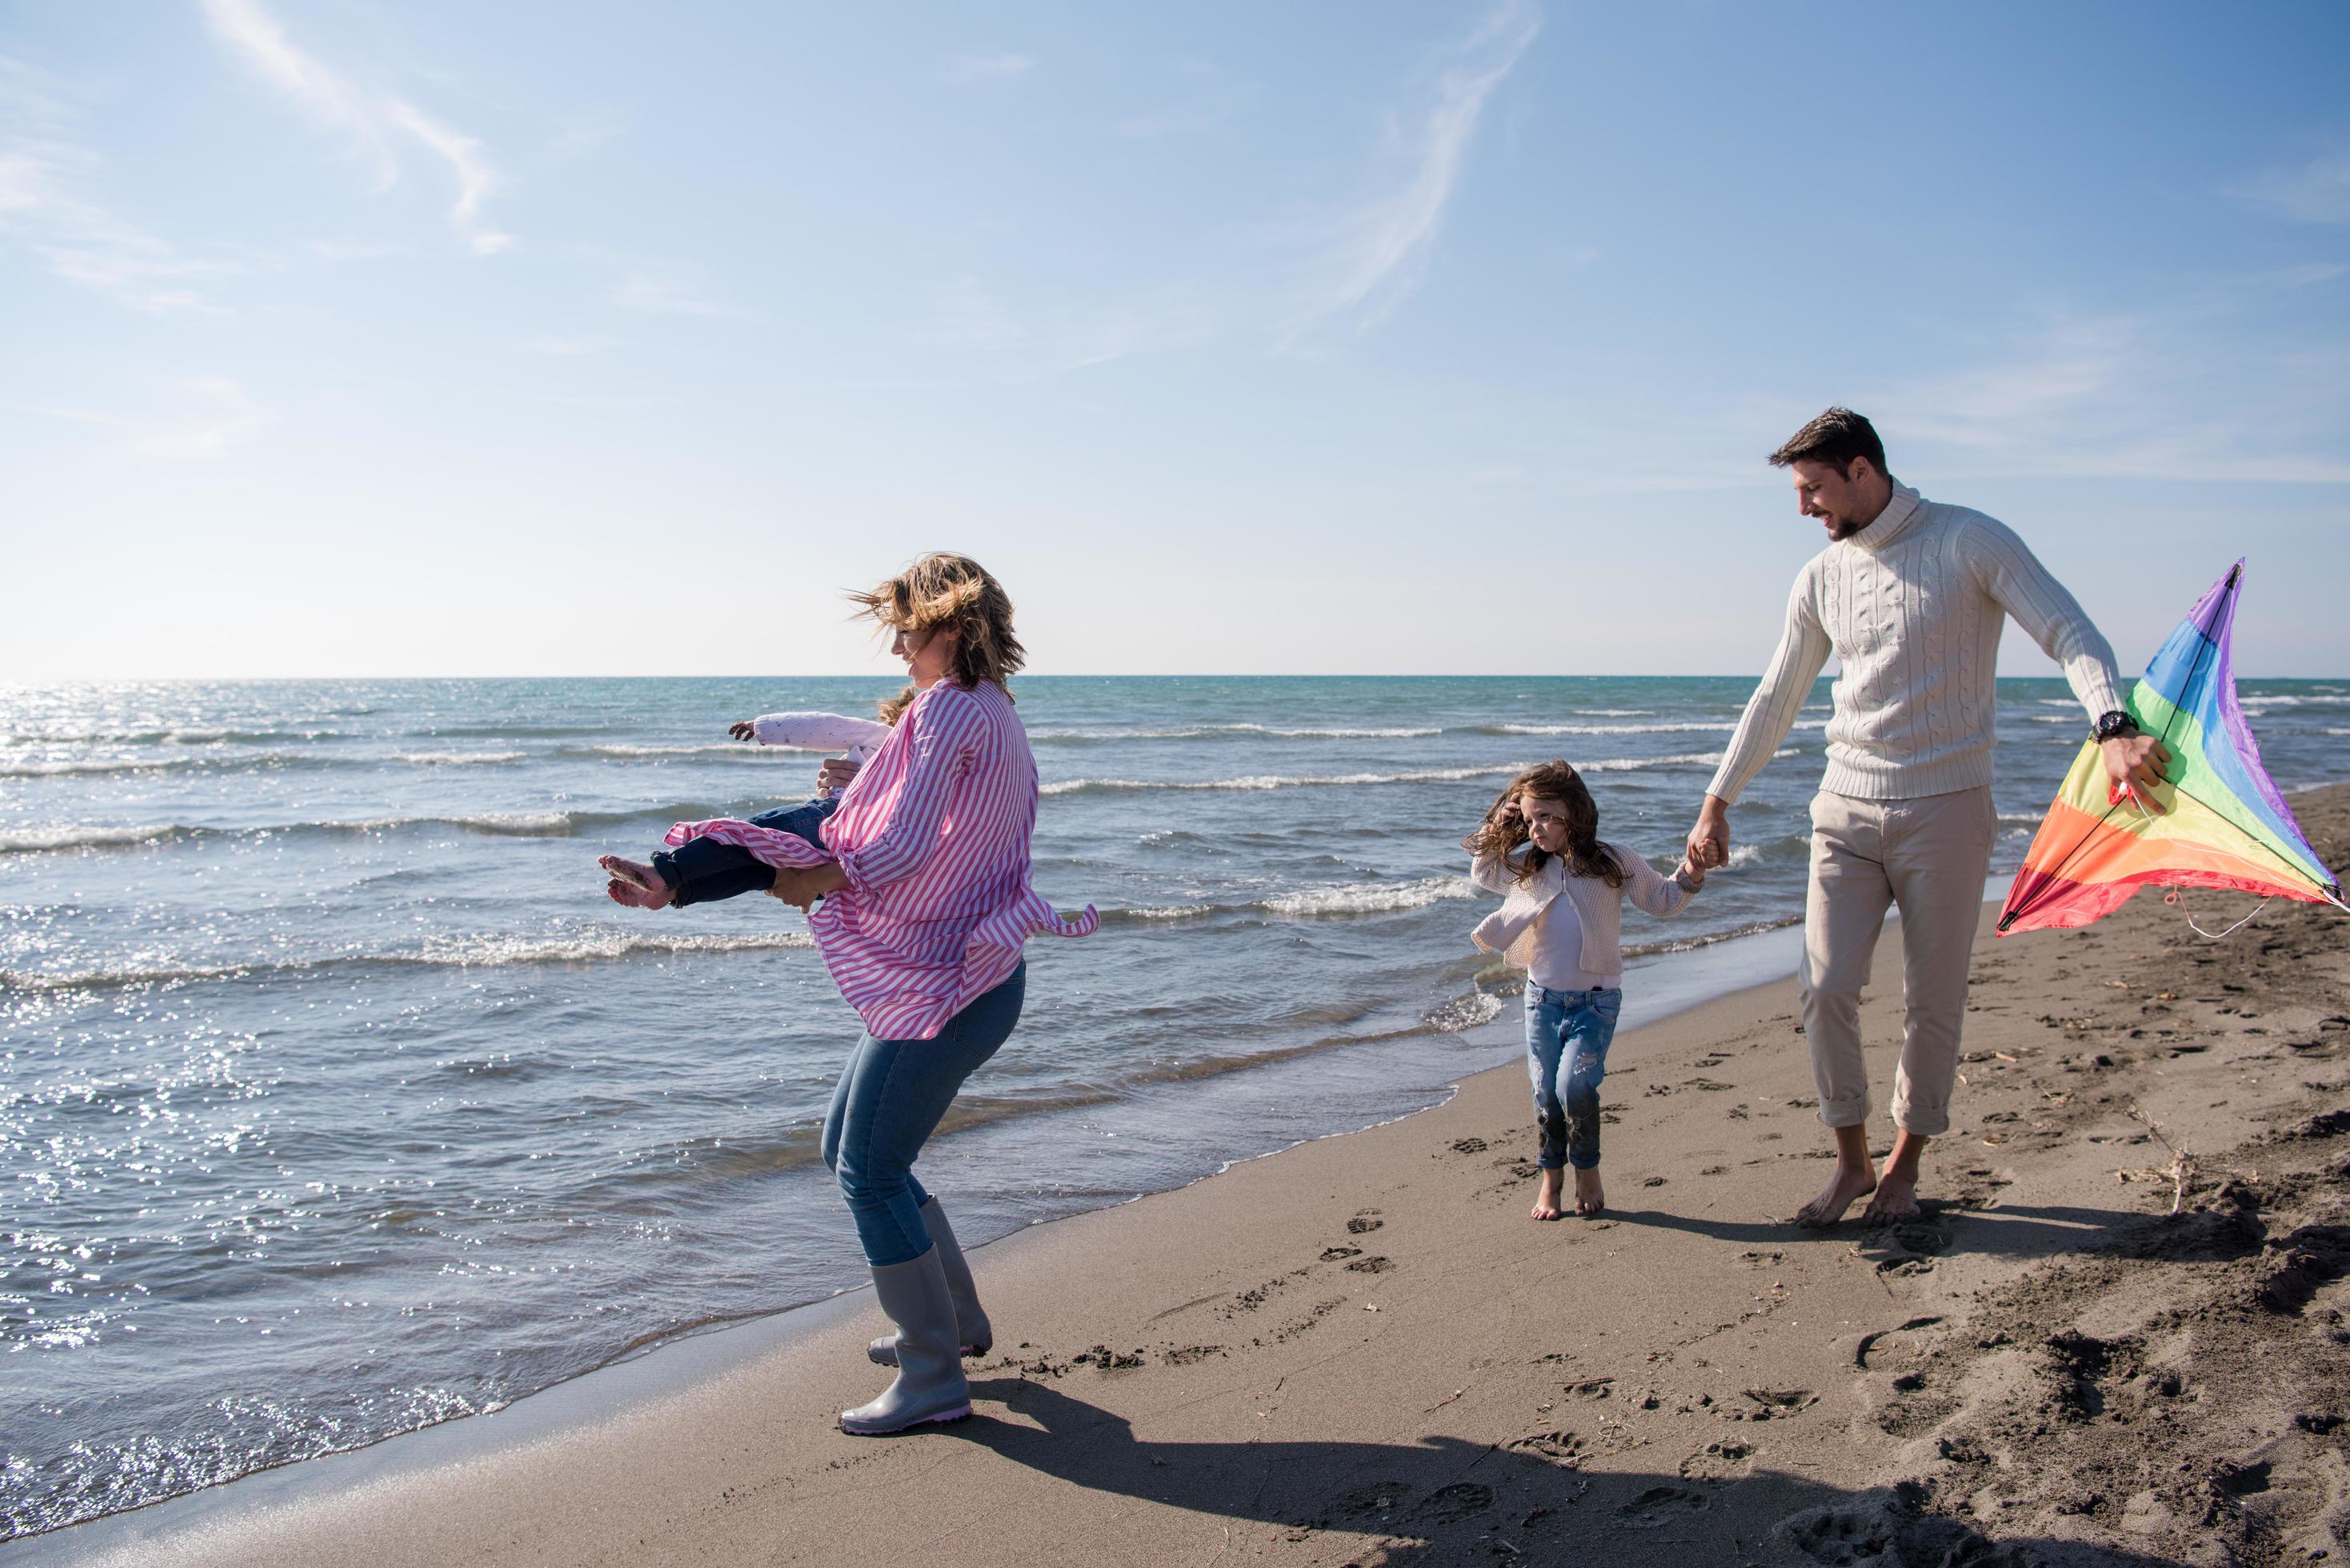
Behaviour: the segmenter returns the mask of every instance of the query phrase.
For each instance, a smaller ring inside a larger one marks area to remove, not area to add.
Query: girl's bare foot
[[[648,909],[666,908],[672,901],[673,892],[664,879],[649,866],[608,855],[598,858],[598,865],[611,877],[606,892],[614,901],[627,907]]]
[[[1546,1168],[1540,1170],[1537,1195],[1531,1210],[1531,1217],[1538,1220],[1555,1220],[1562,1217],[1560,1206],[1562,1174],[1558,1169]]]
[[[1575,1209],[1578,1215],[1586,1218],[1595,1217],[1603,1211],[1605,1203],[1604,1189],[1598,1168],[1575,1169]]]

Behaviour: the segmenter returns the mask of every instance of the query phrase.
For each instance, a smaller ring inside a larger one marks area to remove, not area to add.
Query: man
[[[1781,642],[1716,773],[1687,847],[1698,867],[1725,865],[1731,843],[1726,814],[1785,737],[1832,650],[1839,659],[1823,787],[1811,806],[1814,832],[1801,981],[1803,1009],[1823,1122],[1833,1130],[1838,1160],[1829,1184],[1794,1217],[1805,1226],[1833,1226],[1856,1199],[1875,1193],[1863,1218],[1880,1223],[1916,1216],[1919,1164],[1929,1139],[1947,1131],[1970,959],[1997,821],[1991,796],[1997,639],[2010,615],[2061,665],[2100,742],[2110,780],[2159,811],[2148,788],[2170,763],[2166,748],[2139,732],[2124,709],[2111,649],[2074,600],[2005,524],[1972,510],[1927,501],[1888,474],[1881,441],[1867,420],[1839,406],[1811,421],[1768,460],[1791,472],[1801,514],[1820,519],[1831,542],[1798,573]],[[1889,903],[1900,909],[1906,1032],[1890,1107],[1897,1135],[1882,1172],[1872,1169],[1865,1129],[1871,1108],[1858,1024],[1859,997]]]

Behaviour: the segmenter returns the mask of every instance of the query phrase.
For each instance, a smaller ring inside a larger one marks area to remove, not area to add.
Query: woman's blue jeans
[[[1546,1169],[1596,1168],[1600,1159],[1600,1087],[1622,1001],[1620,987],[1568,992],[1552,991],[1529,981],[1525,989],[1525,1019],[1529,1069],[1540,1136],[1539,1168]]]
[[[920,1211],[930,1197],[912,1173],[913,1163],[968,1076],[994,1054],[1014,1028],[1024,1000],[1024,962],[1008,978],[965,1006],[931,1040],[889,1041],[860,1036],[837,1085],[825,1126],[820,1148],[849,1207],[868,1263],[877,1268],[912,1262],[932,1245]]]

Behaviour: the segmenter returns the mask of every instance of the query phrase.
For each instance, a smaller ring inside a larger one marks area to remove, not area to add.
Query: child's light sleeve
[[[1695,889],[1682,883],[1677,876],[1668,878],[1645,858],[1611,846],[1617,860],[1628,873],[1624,891],[1639,909],[1657,918],[1669,918],[1680,912],[1693,898]]]
[[[889,737],[889,727],[873,721],[827,712],[790,711],[764,715],[753,721],[754,738],[758,743],[795,749],[858,754],[859,762],[867,759]]]
[[[1511,869],[1503,857],[1489,853],[1473,857],[1469,875],[1474,885],[1487,891],[1507,896],[1513,885]]]

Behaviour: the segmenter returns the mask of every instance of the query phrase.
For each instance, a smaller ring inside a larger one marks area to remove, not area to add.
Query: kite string
[[[2220,932],[2214,933],[2204,929],[2176,888],[2166,893],[2164,902],[2179,908],[2186,915],[2190,929],[2210,940],[2220,940],[2251,920],[2266,909],[2272,898],[2265,898],[2249,913]]]

